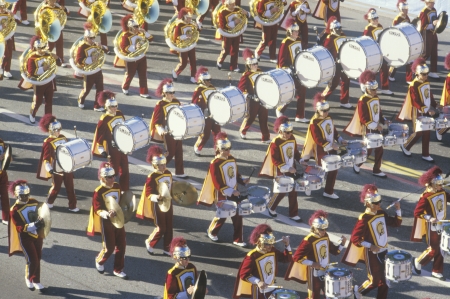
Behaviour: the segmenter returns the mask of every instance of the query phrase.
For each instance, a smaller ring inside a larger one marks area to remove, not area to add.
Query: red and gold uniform
[[[294,136],[292,135],[286,140],[278,136],[272,140],[267,151],[259,176],[271,178],[273,179],[278,176],[285,175],[289,177],[294,177],[294,174],[289,172],[289,168],[295,168],[295,160],[300,161],[300,153],[297,148],[297,144]],[[297,193],[294,188],[292,191],[288,193],[289,205],[289,217],[293,217],[298,216],[298,208]],[[275,193],[270,200],[267,205],[268,208],[274,211],[280,202],[286,195],[286,193]]]
[[[423,56],[426,60],[430,57],[430,72],[435,73],[437,72],[438,48],[438,36],[434,31],[435,27],[432,22],[437,19],[438,15],[436,9],[434,8],[431,9],[427,7],[424,7],[419,15],[421,27],[420,29],[424,42],[425,47],[424,51]]]
[[[294,17],[296,23],[300,29],[299,35],[301,41],[302,49],[308,49],[308,30],[307,15],[311,12],[309,4],[306,0],[296,0],[291,2],[288,9],[291,16]],[[280,64],[280,54],[278,59]],[[281,46],[279,51],[281,54]]]
[[[16,2],[14,2],[12,9],[12,13],[15,15],[19,10],[20,12],[20,21],[27,21],[27,0],[19,0]]]
[[[197,19],[198,22],[203,23],[204,20],[207,14],[211,11],[211,23],[212,21],[212,13],[215,9],[218,4],[219,4],[219,0],[210,0],[209,2],[209,6],[207,11],[202,15],[198,18]],[[237,5],[239,5],[238,3]]]
[[[183,8],[186,6],[186,0],[172,0],[172,3],[176,10],[176,14],[177,13]]]
[[[265,141],[270,140],[270,133],[268,127],[268,109],[261,105],[259,101],[255,101],[256,93],[255,95],[254,84],[257,77],[262,71],[258,69],[255,73],[250,70],[244,72],[239,81],[238,86],[239,90],[243,92],[245,96],[250,95],[253,97],[249,102],[248,115],[242,122],[240,129],[240,134],[245,135],[256,118],[258,116],[259,123],[262,136],[260,140]]]
[[[238,63],[239,45],[241,36],[229,37],[222,36],[222,50],[218,58],[218,64],[222,65],[226,57],[230,54],[230,70],[233,71],[238,68]],[[219,22],[218,21],[219,30],[227,31],[237,26],[235,22],[236,19],[240,19],[238,12],[242,11],[240,7],[236,6],[232,11],[224,9],[219,12],[218,18]],[[244,20],[239,20],[242,22]]]
[[[14,32],[13,32],[7,36],[3,36],[4,40],[5,49],[4,50],[4,54],[3,58],[2,63],[0,66],[0,69],[3,69],[4,72],[10,72],[11,68],[12,53],[14,49]],[[1,11],[0,14],[0,30],[3,29],[4,23],[6,21],[11,18],[10,11],[4,8],[2,13]],[[3,74],[4,73],[0,73],[0,79]]]
[[[191,77],[195,77],[197,71],[196,60],[196,52],[195,47],[189,51],[183,52],[179,52],[179,56],[180,62],[176,67],[174,71],[177,76],[183,71],[189,61],[190,67],[190,71]],[[187,35],[188,32],[192,32],[197,29],[197,25],[193,22],[187,24],[184,20],[180,19],[181,20],[177,20],[177,24],[174,29],[173,40],[175,44],[177,39],[184,40],[188,38]]]
[[[381,90],[389,90],[389,67],[386,61],[383,58],[383,62],[380,71],[379,70],[380,74]],[[383,29],[383,25],[379,24],[376,26],[369,24],[365,27],[363,34],[363,36],[368,36],[375,40],[376,41],[378,40],[378,36],[381,32]]]
[[[9,184],[8,175],[6,170],[0,170],[0,194],[2,213],[2,221],[6,222],[9,220],[10,206],[10,202],[8,192],[8,188]],[[0,138],[0,156],[2,156],[6,149],[6,145],[4,141]],[[1,165],[3,163],[3,159],[1,159],[0,161]]]
[[[340,1],[338,0],[319,0],[317,5],[313,13],[313,17],[320,20],[324,20],[326,24],[330,17],[335,16],[339,22],[341,22],[340,13]]]
[[[109,196],[115,197],[118,204],[119,202],[121,194],[121,189],[118,183],[114,182],[111,188],[102,183],[94,192],[92,200],[92,207],[91,207],[87,232],[90,237],[97,233],[102,233],[102,249],[96,257],[96,261],[99,265],[103,265],[113,253],[115,254],[114,265],[114,272],[121,273],[124,267],[124,261],[126,246],[126,235],[125,228],[116,228],[112,223],[109,217],[105,219],[100,216],[101,212],[108,212],[105,203],[105,198]]]
[[[57,41],[55,42],[48,42],[49,51],[51,52],[55,47],[56,49],[56,54],[61,60],[63,64],[64,62],[64,44],[63,31],[64,27],[61,23],[61,30],[60,35]],[[60,6],[64,4],[61,4],[55,3],[54,7],[47,4],[46,4],[42,6],[41,10],[45,8],[49,8],[53,10],[54,11],[56,15],[67,15],[66,11]]]
[[[172,175],[170,171],[166,169],[164,172],[156,171],[156,170],[148,176],[141,196],[141,200],[138,207],[136,215],[139,218],[144,219],[153,219],[154,223],[156,227],[146,241],[153,249],[162,238],[164,238],[164,251],[169,252],[170,250],[170,246],[173,236],[173,206],[171,203],[169,210],[166,212],[162,212],[158,204],[159,188],[159,184],[167,184],[169,190],[171,190],[172,184]]]
[[[58,145],[66,143],[68,138],[61,134],[58,137],[50,136],[45,139],[43,144],[37,172],[37,178],[46,181],[52,178],[52,183],[47,200],[47,204],[53,204],[61,188],[62,183],[64,182],[69,203],[69,209],[75,209],[77,204],[74,186],[74,177],[72,172],[61,172],[61,175],[55,174],[52,175],[49,171],[51,169],[55,170],[58,168],[56,160],[56,149]]]
[[[450,73],[449,73],[446,78],[444,84],[441,98],[440,102],[440,106],[450,106]],[[449,129],[450,128],[446,128],[442,129],[438,129],[437,132],[438,134],[442,135],[448,131]]]
[[[113,146],[113,138],[112,133],[113,129],[116,124],[126,122],[123,113],[119,110],[115,113],[117,114],[113,115],[107,112],[101,116],[96,128],[92,148],[92,153],[98,157],[104,157],[100,154],[104,151],[111,156],[111,165],[114,169],[116,175],[120,175],[119,183],[122,191],[129,191],[129,168],[127,155],[121,152],[117,147]]]
[[[150,124],[150,132],[152,140],[158,143],[164,143],[168,154],[166,157],[168,164],[175,157],[175,175],[183,175],[184,173],[183,153],[182,140],[175,140],[172,135],[168,134],[162,134],[165,130],[166,124],[167,126],[166,120],[168,112],[174,107],[180,105],[180,101],[176,98],[169,102],[166,98],[162,98],[155,106]]]
[[[395,26],[405,22],[407,23],[411,23],[411,21],[408,15],[404,16],[401,13],[394,18],[392,25]],[[411,68],[412,63],[408,63],[410,64],[406,64],[406,82],[411,82],[413,79],[413,74]],[[395,68],[391,68],[390,71],[390,77],[394,77],[396,72],[396,70]]]
[[[79,14],[87,19],[89,16],[91,12],[91,10],[87,7],[89,6],[93,4],[93,3],[97,1],[101,1],[106,2],[106,5],[109,9],[110,4],[110,0],[83,0],[79,1],[80,8],[78,12]],[[106,46],[107,46],[107,34],[105,33],[100,33],[100,35],[101,45]]]
[[[358,292],[364,296],[373,289],[378,288],[378,293],[377,298],[382,299],[387,298],[389,288],[386,283],[385,272],[385,257],[388,250],[388,241],[387,226],[394,227],[399,227],[402,222],[401,213],[398,209],[396,216],[390,216],[384,211],[380,210],[375,213],[371,212],[368,207],[365,212],[359,216],[358,220],[351,234],[350,243],[342,259],[342,262],[353,267],[359,262],[366,264],[368,275],[368,279],[359,287]],[[378,253],[370,252],[371,244],[382,248]]]
[[[191,263],[189,263],[186,268],[179,267],[176,265],[171,268],[166,275],[166,279],[164,291],[164,295],[163,299],[175,299],[190,298],[190,295],[185,291],[189,286],[184,284],[189,281],[193,286],[198,276],[196,267]]]

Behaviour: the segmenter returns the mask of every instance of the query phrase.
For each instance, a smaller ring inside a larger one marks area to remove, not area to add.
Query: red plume
[[[106,100],[108,99],[115,98],[115,93],[112,92],[108,90],[102,90],[104,91],[100,92],[97,98],[98,103],[102,106],[104,106],[106,104]]]
[[[30,48],[34,48],[34,44],[36,40],[40,39],[40,37],[35,35],[35,36],[32,37],[30,41]]]
[[[101,169],[103,168],[107,168],[112,167],[110,163],[108,162],[102,162],[99,167],[98,172],[98,178],[100,181],[101,177]]]
[[[412,71],[415,72],[417,67],[417,66],[426,64],[426,60],[425,59],[420,57],[415,60],[414,61],[411,67]]]
[[[328,213],[324,212],[326,211],[320,210],[318,210],[314,213],[313,213],[309,220],[309,225],[312,225],[313,220],[317,218],[324,217],[322,218],[326,218],[328,217]]]
[[[27,184],[27,181],[25,180],[17,180],[13,182],[8,185],[8,191],[13,197],[14,195],[14,191],[16,186],[18,185]]]
[[[195,80],[198,81],[201,74],[204,73],[208,72],[208,68],[204,67],[205,66],[200,66],[197,71],[195,75]]]
[[[192,12],[189,8],[183,7],[178,13],[178,19],[182,19],[183,17],[189,13],[193,13]]]
[[[321,102],[326,99],[325,98],[322,94],[321,92],[317,92],[314,97],[313,100],[313,106],[315,110],[317,103]]]
[[[407,1],[405,0],[398,0],[397,5],[398,9],[400,5],[402,3],[406,4]]]
[[[152,158],[155,156],[159,156],[163,154],[163,150],[157,145],[152,145],[148,150],[147,154],[146,161],[151,164],[152,162]]]
[[[327,34],[330,34],[331,32],[331,31],[330,27],[332,22],[337,20],[336,16],[333,16],[329,18],[327,22],[326,31]]]
[[[369,70],[365,70],[360,76],[359,79],[359,83],[364,84],[368,83],[367,82],[376,80],[376,74],[373,72]]]
[[[286,116],[281,116],[277,118],[274,123],[273,128],[274,132],[277,133],[279,132],[279,128],[281,125],[282,124],[289,122],[289,118]]]
[[[433,166],[433,167],[419,177],[418,182],[420,185],[425,186],[427,185],[425,184],[430,184],[432,180],[433,179],[437,177],[438,175],[443,173],[442,169],[437,166]]]
[[[244,60],[247,60],[249,58],[253,58],[253,51],[251,49],[247,48],[245,48],[242,53],[242,58],[243,56]]]
[[[183,247],[187,245],[187,244],[186,240],[182,237],[177,237],[173,238],[170,244],[170,250],[169,252],[172,257],[175,248],[178,247]]]
[[[364,14],[364,19],[367,20],[368,20],[368,15],[373,9],[376,13],[376,9],[374,8],[370,8],[366,14]]]
[[[48,126],[53,122],[56,120],[56,116],[54,116],[50,113],[48,113],[43,116],[39,122],[39,127],[41,130],[41,131],[46,133],[49,132]]]
[[[261,234],[268,234],[273,232],[272,228],[269,225],[265,224],[259,224],[259,225],[255,227],[251,234],[249,238],[250,243],[254,245],[256,245],[258,242],[259,238]]]
[[[121,19],[121,25],[122,29],[124,32],[128,31],[128,21],[133,18],[133,15],[131,14],[129,14],[127,15]]]
[[[444,61],[444,65],[447,70],[450,70],[450,53],[448,54],[447,54]]]
[[[293,18],[291,18],[287,20],[285,24],[286,24],[286,28],[288,29],[289,28],[296,23],[295,19]]]
[[[217,141],[220,140],[224,140],[228,138],[228,136],[226,132],[222,131],[221,131],[217,134],[216,135],[214,139],[214,148],[216,151],[217,147]]]
[[[85,22],[83,25],[84,30],[92,30],[93,28],[93,24],[90,22]]]
[[[162,95],[163,91],[163,86],[168,83],[172,83],[173,81],[172,79],[168,78],[164,79],[163,79],[158,86],[155,92],[155,95],[159,97],[160,97],[164,96]]]
[[[365,198],[367,193],[369,193],[374,194],[376,190],[377,192],[378,190],[378,189],[375,184],[365,184],[360,194],[360,200],[363,204],[365,202]]]

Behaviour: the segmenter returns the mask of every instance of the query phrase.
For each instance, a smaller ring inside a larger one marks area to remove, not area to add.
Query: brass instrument
[[[35,13],[36,24],[35,22],[36,35],[41,36],[44,40],[52,42],[56,42],[59,38],[62,30],[61,24],[55,13],[52,9],[48,7],[43,7],[45,8],[40,9],[37,15],[38,8]]]
[[[76,57],[79,47],[83,44],[84,37],[80,37],[72,46],[70,50],[70,61],[69,59],[70,64],[75,71],[77,73],[81,75],[90,75],[96,73],[101,70],[106,58],[103,50],[100,45],[94,45],[95,49],[91,54],[92,62],[91,64],[87,64],[83,66],[76,63]]]
[[[251,0],[249,4],[250,10],[250,12],[256,22],[264,26],[270,26],[276,24],[280,22],[284,15],[284,5],[282,0],[275,0],[275,6],[279,8],[278,12],[274,13],[270,18],[268,18],[263,15],[259,15],[257,9],[257,5],[258,7],[259,0]]]
[[[34,13],[35,24],[36,23],[37,24],[41,22],[40,20],[42,17],[42,11],[47,10],[51,10],[56,16],[56,17],[59,21],[61,27],[63,28],[65,25],[67,21],[67,16],[65,11],[57,4],[53,7],[46,5],[43,1],[36,9]]]
[[[90,7],[91,11],[87,20],[87,22],[93,24],[93,30],[96,32],[107,33],[111,30],[112,24],[112,17],[111,12],[108,8],[106,3],[102,0],[98,0],[91,4]]]
[[[185,5],[185,7],[189,8],[189,9],[197,15],[200,15],[198,16],[205,14],[208,10],[210,1],[208,0],[186,0]]]
[[[119,30],[115,38],[114,39],[114,50],[116,55],[121,59],[125,61],[130,62],[136,61],[144,57],[149,47],[149,43],[144,34],[140,32],[139,33],[139,38],[136,42],[135,47],[135,51],[128,53],[124,52],[120,47],[120,43],[122,38],[122,35],[125,34],[122,30]]]
[[[237,16],[235,18],[241,19],[239,20],[242,21],[233,28],[229,30],[225,30],[219,27],[219,15],[222,10],[226,9],[226,6],[219,3],[214,10],[212,15],[213,23],[214,26],[222,36],[228,37],[230,38],[239,36],[244,33],[244,32],[247,28],[248,19],[247,16],[242,9],[238,7],[240,11],[236,12]]]
[[[27,82],[31,84],[41,86],[39,85],[44,85],[51,81],[55,78],[56,69],[57,69],[56,61],[53,57],[50,52],[46,52],[44,57],[45,61],[44,65],[45,65],[49,68],[40,75],[36,76],[28,73],[27,63],[29,58],[36,53],[29,48],[27,48],[22,54],[19,58],[19,65],[22,78]]]
[[[199,37],[199,33],[198,28],[195,22],[191,20],[192,21],[188,24],[193,29],[189,29],[185,34],[188,35],[188,39],[182,40],[178,37],[175,41],[173,37],[175,28],[178,24],[182,22],[175,16],[169,20],[164,29],[165,37],[166,42],[171,49],[180,52],[186,52],[196,47]]]
[[[0,20],[0,24],[2,27],[1,31],[0,29],[0,34],[2,34],[4,38],[4,40],[7,40],[11,38],[14,34],[16,30],[17,24],[12,16],[8,14],[1,19]]]
[[[160,13],[160,9],[159,4],[157,0],[136,0],[135,3],[136,3],[136,7],[133,12],[134,18],[137,22],[140,26],[141,25],[145,22],[149,24],[156,22],[158,18]]]
[[[0,64],[2,63],[5,50],[5,40],[2,34],[0,33]],[[1,64],[0,65],[0,69],[1,68]]]

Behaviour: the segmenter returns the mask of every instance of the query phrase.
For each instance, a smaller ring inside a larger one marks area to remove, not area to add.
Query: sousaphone
[[[248,20],[247,15],[242,11],[244,10],[240,9],[239,10],[233,20],[238,19],[240,19],[241,22],[233,28],[229,29],[225,29],[219,28],[219,14],[222,10],[226,9],[226,5],[219,3],[214,10],[212,14],[212,19],[214,27],[215,27],[220,35],[231,38],[239,36],[244,33],[247,28]]]
[[[82,44],[84,40],[84,37],[80,37],[75,41],[70,50],[70,57],[69,62],[71,66],[77,74],[82,75],[89,75],[94,74],[100,71],[106,59],[105,54],[101,46],[99,45],[94,46],[95,48],[94,52],[91,55],[92,59],[96,59],[96,61],[91,64],[87,64],[83,66],[77,65],[75,61],[77,53],[79,48]]]
[[[282,0],[274,0],[274,4],[279,10],[270,17],[267,17],[258,13],[257,7],[260,2],[259,0],[251,0],[249,4],[250,10],[250,12],[256,22],[264,26],[270,26],[276,24],[280,22],[284,15],[284,5]]]
[[[175,51],[182,52],[186,52],[196,47],[199,37],[199,33],[197,25],[192,19],[189,24],[185,24],[191,28],[187,30],[190,34],[190,37],[182,41],[179,37],[175,40],[173,36],[175,27],[182,21],[177,18],[177,16],[173,16],[168,22],[164,28],[165,38],[166,43],[169,47],[171,49]]]
[[[98,0],[89,6],[91,10],[87,21],[94,25],[94,32],[107,33],[111,30],[112,26],[112,15],[110,10],[105,2],[101,0]]]
[[[133,13],[135,18],[139,25],[142,25],[145,21],[147,24],[151,24],[157,21],[158,17],[159,19],[160,9],[159,4],[157,0],[137,0],[135,1],[136,5],[136,8],[135,8]]]
[[[17,24],[13,16],[9,14],[5,15],[0,17],[0,27],[1,25],[0,33],[3,37],[5,41],[11,38],[14,34],[16,30]],[[0,56],[0,57],[4,57],[2,56],[4,55]]]

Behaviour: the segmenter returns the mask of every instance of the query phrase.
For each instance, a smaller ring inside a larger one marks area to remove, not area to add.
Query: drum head
[[[121,151],[126,154],[132,152],[134,147],[134,142],[133,133],[127,125],[123,123],[116,125],[113,129],[113,138],[116,144]]]
[[[351,140],[353,141],[348,141],[347,149],[350,150],[356,150],[361,149],[365,147],[366,147],[364,142],[360,140]]]
[[[263,197],[270,193],[270,189],[266,187],[262,186],[252,186],[247,188],[249,189],[247,190],[248,194],[249,195],[253,197]]]
[[[333,162],[337,162],[342,160],[340,156],[338,155],[327,155],[322,158],[322,160],[323,160],[329,163]]]
[[[266,200],[263,198],[259,197],[256,197],[249,199],[249,202],[253,205],[258,206],[262,206],[266,204]]]
[[[344,73],[349,77],[354,79],[358,78],[364,70],[370,70],[376,73],[381,68],[383,57],[380,49],[377,43],[372,39],[368,37],[362,37],[357,39],[345,41],[339,49],[339,56]]]
[[[174,138],[181,139],[186,135],[187,129],[187,121],[185,113],[179,108],[181,107],[173,107],[169,112],[167,118],[167,126],[169,131]]]
[[[317,166],[307,166],[307,168],[305,170],[305,174],[310,175],[314,175],[319,176],[324,173],[323,169]]]
[[[318,176],[314,175],[311,175],[307,176],[307,181],[308,179],[309,183],[313,184],[316,183],[321,183],[322,181],[322,179]]]
[[[208,107],[212,118],[220,125],[225,125],[230,121],[231,117],[231,106],[228,98],[226,94],[221,93],[221,91],[214,91],[208,98]]]
[[[300,299],[300,298],[299,294],[295,291],[286,289],[277,289],[279,290],[275,290],[269,298],[278,299]]]
[[[242,201],[239,205],[240,208],[243,209],[250,210],[252,207],[252,203],[251,203],[248,201]]]
[[[350,275],[352,275],[351,271],[347,270],[349,269],[341,268],[332,268],[328,270],[327,269],[327,274],[330,276],[335,278],[346,277]]]
[[[366,135],[366,138],[370,140],[377,140],[381,139],[382,141],[383,137],[381,134],[370,133]]]
[[[264,73],[258,76],[255,82],[255,92],[257,96],[261,102],[266,108],[271,109],[277,107],[280,103],[280,97],[281,91],[278,82],[273,78],[270,73]]]
[[[407,124],[393,123],[389,125],[389,131],[397,131],[401,132],[406,131],[404,132],[409,132],[409,128]]]
[[[56,152],[56,159],[58,164],[64,172],[72,172],[74,167],[74,163],[73,156],[69,149],[65,145],[61,145],[57,147]]]
[[[309,180],[304,178],[299,178],[301,179],[298,179],[294,182],[297,184],[301,186],[301,187],[305,187],[309,185]]]
[[[236,210],[237,206],[237,204],[235,202],[227,200],[222,200],[224,201],[218,201],[216,205],[218,205],[216,206],[222,210],[227,211],[229,211]]]
[[[405,251],[399,250],[393,250],[395,251],[391,251],[386,254],[386,259],[388,259],[392,261],[405,261],[410,260],[412,259],[412,255]]]
[[[335,63],[333,58],[330,52],[325,48],[321,46],[318,46],[299,53],[295,58],[294,64],[297,75],[300,81],[304,86],[308,88],[312,88],[316,87],[321,84],[330,80],[334,76],[335,72]]]
[[[292,184],[294,183],[294,179],[290,177],[277,177],[276,176],[275,181],[281,185],[288,184]]]

